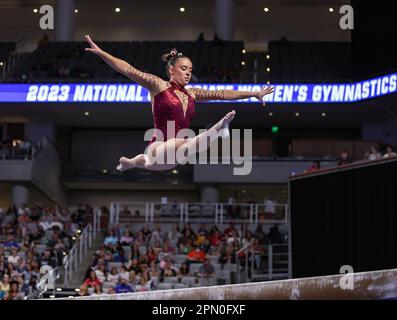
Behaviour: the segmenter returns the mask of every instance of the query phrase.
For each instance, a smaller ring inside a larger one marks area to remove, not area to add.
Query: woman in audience
[[[116,245],[118,240],[115,234],[114,230],[109,230],[108,236],[105,238],[104,243],[105,246],[110,246],[108,245],[114,246]]]
[[[139,259],[140,255],[139,244],[136,242],[132,245],[130,253],[128,258],[129,258],[130,261],[134,259]]]
[[[0,282],[0,290],[5,292],[8,293],[10,289],[10,279],[8,274],[3,274],[3,276]]]
[[[151,278],[155,277],[159,277],[160,273],[158,266],[158,263],[155,261],[151,261],[149,265],[149,267],[147,271]]]
[[[120,273],[120,278],[124,278],[128,280],[129,278],[129,271],[128,271],[126,266],[122,265],[124,266],[121,266]]]
[[[137,286],[136,284],[135,290],[136,292],[140,292],[151,291],[151,286],[150,282],[146,273],[143,273],[139,280],[139,284]]]
[[[95,271],[97,278],[101,283],[104,283],[107,279],[107,273],[108,273],[105,267],[105,264],[100,264],[96,270]]]
[[[165,239],[162,247],[162,252],[172,255],[176,254],[175,253],[175,248],[171,246],[170,241],[169,239]]]
[[[180,267],[178,272],[178,276],[182,277],[187,276],[190,274],[190,267],[188,263],[184,262],[183,262]]]
[[[91,268],[90,267],[87,271],[84,282],[80,288],[80,294],[83,295],[88,295],[92,288],[93,293],[94,292],[101,292],[101,286],[102,284],[97,277],[95,271]]]
[[[379,152],[375,146],[371,146],[369,151],[366,154],[366,160],[372,161],[373,160],[381,159],[382,157],[381,153]]]
[[[158,258],[158,254],[154,248],[153,246],[150,246],[147,254],[149,262],[149,263],[153,261],[157,262]]]
[[[127,230],[126,230],[120,240],[120,244],[123,246],[130,246],[133,240],[132,234],[131,231]]]
[[[388,145],[386,148],[386,152],[383,157],[383,158],[396,157],[397,155],[397,153],[393,152],[393,149],[391,145]]]
[[[111,269],[109,274],[107,274],[107,281],[113,283],[114,285],[114,287],[117,283],[120,276],[120,273],[119,275],[117,267],[113,266]]]

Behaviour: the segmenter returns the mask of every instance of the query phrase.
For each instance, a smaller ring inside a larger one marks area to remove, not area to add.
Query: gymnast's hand
[[[88,51],[93,53],[97,55],[102,55],[100,54],[104,52],[91,40],[91,39],[89,35],[85,35],[85,37],[86,41],[90,44],[91,48],[85,48],[85,51]]]
[[[265,105],[265,101],[263,100],[264,96],[270,94],[274,92],[274,87],[272,86],[263,86],[261,90],[257,92],[255,97],[264,103],[262,104]]]

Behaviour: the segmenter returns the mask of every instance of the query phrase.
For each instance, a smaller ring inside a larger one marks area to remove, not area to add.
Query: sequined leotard
[[[182,129],[189,128],[190,123],[195,113],[195,99],[187,92],[185,88],[172,81],[169,81],[170,87],[154,96],[153,107],[154,128],[161,130],[165,141],[176,137],[177,133]],[[175,127],[175,133],[167,132],[167,121],[174,121]],[[151,143],[162,140],[154,133],[150,142]]]

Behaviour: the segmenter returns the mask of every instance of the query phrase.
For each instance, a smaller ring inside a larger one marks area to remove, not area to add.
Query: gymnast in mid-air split
[[[270,86],[265,86],[257,92],[230,90],[209,90],[194,88],[185,89],[185,86],[189,84],[192,76],[192,61],[186,56],[174,49],[162,56],[162,60],[167,63],[166,69],[169,77],[169,81],[165,81],[155,75],[143,72],[135,68],[128,63],[111,55],[100,48],[91,40],[90,36],[86,34],[85,38],[90,46],[86,50],[97,55],[116,71],[124,75],[145,88],[150,92],[155,131],[150,142],[145,154],[140,154],[132,158],[121,157],[116,170],[123,171],[134,168],[141,168],[159,171],[171,169],[180,164],[176,156],[172,156],[177,161],[167,161],[167,150],[174,150],[175,154],[181,147],[191,150],[196,150],[196,146],[210,146],[212,137],[219,138],[218,132],[222,130],[220,137],[227,137],[229,133],[228,126],[236,114],[234,110],[228,113],[210,129],[192,138],[178,139],[177,135],[180,130],[189,128],[190,123],[195,113],[195,101],[222,100],[237,100],[254,97],[263,103],[264,96],[273,92],[274,88]],[[175,129],[173,133],[167,131],[167,121],[173,121]],[[165,162],[154,161],[148,154],[155,155],[156,159],[163,157]],[[156,131],[163,134],[160,138]],[[197,152],[203,151],[198,148]]]

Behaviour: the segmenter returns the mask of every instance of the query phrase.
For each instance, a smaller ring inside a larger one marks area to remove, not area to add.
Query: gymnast
[[[91,40],[90,36],[86,34],[85,38],[90,46],[86,50],[97,55],[116,71],[124,75],[145,88],[150,92],[154,125],[154,132],[148,147],[144,154],[140,154],[132,158],[121,157],[116,169],[122,172],[129,169],[138,168],[159,171],[172,169],[181,162],[175,154],[171,157],[167,156],[167,152],[172,149],[174,153],[180,148],[195,150],[198,145],[197,153],[203,151],[200,146],[205,145],[220,137],[225,138],[230,135],[228,128],[236,113],[234,110],[228,113],[212,127],[204,132],[192,138],[179,138],[178,132],[183,129],[188,129],[195,112],[195,102],[213,100],[237,100],[254,97],[263,102],[264,96],[273,92],[274,88],[266,85],[258,92],[230,90],[209,90],[194,88],[185,89],[191,80],[193,67],[191,59],[174,49],[162,55],[162,60],[167,64],[166,68],[170,81],[165,81],[155,75],[143,72],[135,68],[128,63],[111,55],[100,48]],[[173,120],[175,131],[167,130],[167,124]],[[156,159],[163,157],[165,161],[156,161],[148,155],[155,155]]]

